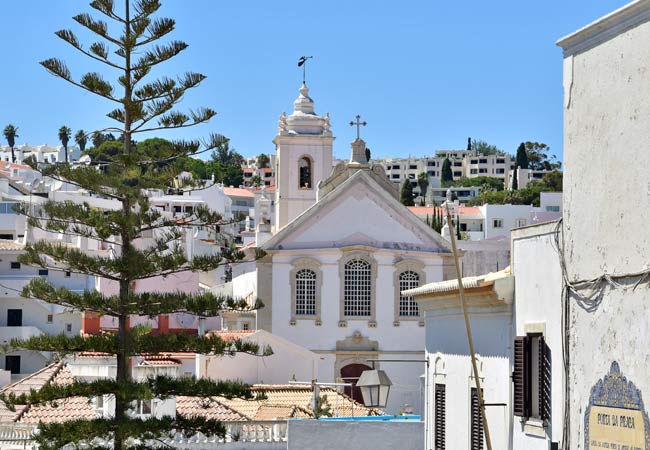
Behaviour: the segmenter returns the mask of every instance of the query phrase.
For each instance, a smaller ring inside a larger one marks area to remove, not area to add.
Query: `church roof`
[[[322,219],[323,211],[327,208],[335,208],[337,203],[342,201],[349,197],[355,197],[358,202],[373,201],[381,206],[385,213],[386,222],[400,222],[403,229],[407,229],[411,236],[417,237],[418,242],[407,242],[404,236],[395,235],[390,242],[381,241],[374,241],[363,234],[371,224],[374,229],[381,228],[381,224],[367,222],[367,217],[352,216],[348,217],[349,223],[353,223],[359,227],[349,239],[323,243],[318,248],[338,248],[353,245],[364,245],[373,247],[407,251],[418,251],[440,253],[451,253],[449,243],[401,204],[394,195],[383,186],[372,175],[367,166],[353,171],[351,175],[341,181],[337,186],[291,222],[284,227],[261,247],[266,250],[280,250],[300,247],[293,247],[287,243],[291,236],[300,232]]]

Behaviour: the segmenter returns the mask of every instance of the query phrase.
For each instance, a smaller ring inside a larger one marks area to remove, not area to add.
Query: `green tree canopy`
[[[87,143],[88,138],[86,133],[85,131],[80,129],[76,132],[74,137],[75,141],[75,142],[79,147],[81,153],[84,153]]]
[[[475,151],[477,155],[483,156],[496,155],[502,156],[506,154],[505,152],[499,149],[494,145],[490,144],[483,140],[471,140],[471,149]]]
[[[521,143],[518,148],[516,153],[516,157],[515,168],[528,169],[529,164],[527,151],[524,143]]]
[[[413,197],[413,192],[411,182],[409,179],[406,179],[403,184],[400,193],[400,202],[406,206],[413,206],[415,205]]]
[[[528,162],[528,168],[534,170],[559,170],[561,167],[561,162],[557,161],[557,157],[550,153],[550,147],[543,143],[527,141],[523,144],[525,145]]]
[[[447,158],[445,158],[442,165],[441,172],[441,181],[442,185],[446,187],[451,183],[453,183],[453,174],[451,166],[451,161]]]
[[[270,161],[270,159],[268,155],[264,153],[261,153],[257,158],[257,164],[258,168],[265,168],[269,167]]]
[[[59,128],[58,133],[58,137],[60,141],[64,148],[65,156],[65,162],[67,163],[69,162],[68,149],[68,144],[71,137],[72,132],[70,128],[64,125]]]
[[[422,172],[417,175],[417,182],[420,189],[420,195],[424,198],[426,198],[427,191],[429,184],[429,178],[427,173],[426,172]]]
[[[503,179],[498,178],[494,177],[482,176],[470,178],[466,177],[462,177],[450,184],[456,187],[467,187],[480,186],[484,190],[492,190],[499,191],[504,189],[504,183]]]

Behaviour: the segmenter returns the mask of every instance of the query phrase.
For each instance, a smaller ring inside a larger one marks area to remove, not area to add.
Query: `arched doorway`
[[[342,367],[340,373],[344,383],[353,383],[355,386],[351,387],[345,387],[345,394],[349,396],[359,403],[363,404],[363,399],[360,388],[356,387],[357,382],[363,371],[367,370],[371,370],[372,368],[364,364],[354,363],[356,364],[350,364]]]

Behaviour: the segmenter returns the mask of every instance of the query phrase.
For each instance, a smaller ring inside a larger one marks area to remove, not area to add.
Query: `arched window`
[[[367,317],[372,315],[372,282],[371,278],[372,272],[370,263],[362,259],[356,258],[346,262],[344,270],[344,316],[356,316]]]
[[[312,173],[311,160],[307,157],[302,157],[299,161],[299,188],[304,189],[312,189]]]
[[[399,276],[399,316],[404,317],[417,317],[419,314],[418,305],[412,296],[405,296],[401,294],[402,291],[415,288],[419,286],[420,278],[416,272],[408,270],[403,272]]]
[[[295,314],[298,316],[311,316],[316,315],[316,274],[314,271],[307,269],[302,269],[297,272],[295,276]]]

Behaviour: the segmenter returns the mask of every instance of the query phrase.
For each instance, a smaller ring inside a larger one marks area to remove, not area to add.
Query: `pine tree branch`
[[[121,70],[126,70],[123,66],[113,62],[108,59],[108,51],[104,43],[93,43],[91,46],[91,51],[86,51],[71,30],[60,30],[54,33],[60,38],[72,46],[77,50],[87,56],[108,66]]]
[[[121,100],[114,98],[107,89],[108,85],[100,83],[101,78],[96,74],[86,74],[80,82],[73,80],[67,67],[62,67],[63,61],[53,58],[39,62],[41,65],[53,75],[63,79],[68,82],[89,92],[117,103],[122,103]]]
[[[106,22],[100,20],[96,20],[86,13],[82,13],[73,17],[75,21],[84,27],[115,45],[119,48],[124,48],[123,42],[118,39],[111,37],[108,33],[108,27]]]
[[[145,441],[157,439],[164,434],[180,434],[187,437],[200,433],[206,436],[224,436],[226,432],[225,426],[219,421],[199,416],[185,416],[178,414],[174,417],[166,416],[159,418],[149,418],[145,420],[137,418],[109,419],[100,418],[91,420],[76,420],[57,423],[41,424],[39,431],[35,438],[40,450],[58,450],[69,444],[77,444],[91,442],[98,437],[108,439],[119,429],[121,433],[136,441]],[[143,448],[141,443],[134,448]]]
[[[166,376],[154,376],[142,381],[130,381],[123,383],[119,383],[114,379],[106,378],[88,382],[76,380],[68,384],[61,384],[49,383],[37,390],[32,388],[29,393],[17,394],[13,392],[0,393],[0,401],[8,408],[14,412],[16,405],[24,405],[47,404],[54,407],[59,407],[58,400],[81,396],[90,398],[105,395],[112,395],[127,403],[139,400],[149,400],[154,398],[163,400],[175,396],[181,396],[207,398],[222,397],[228,399],[238,398],[252,401],[255,397],[248,386],[238,381],[217,381],[206,378],[181,378]]]
[[[64,355],[82,352],[99,352],[114,355],[121,351],[126,352],[127,356],[149,354],[154,355],[159,353],[161,349],[168,353],[184,352],[214,355],[228,355],[232,356],[241,353],[257,356],[269,356],[273,354],[269,346],[261,347],[255,343],[240,340],[226,341],[215,335],[204,336],[192,336],[185,334],[170,333],[157,335],[147,334],[141,329],[136,327],[127,331],[128,345],[127,349],[120,349],[117,335],[107,334],[103,335],[77,336],[69,337],[63,334],[34,336],[26,340],[12,339],[9,344],[2,346],[4,353],[20,350],[28,350],[57,352]]]
[[[154,317],[164,314],[185,313],[206,317],[214,317],[225,311],[236,311],[243,312],[256,310],[264,306],[261,301],[249,301],[243,298],[236,298],[225,295],[218,295],[211,292],[189,293],[181,291],[167,293],[148,292],[140,293],[130,293],[126,307],[123,311],[125,314]],[[39,277],[31,280],[20,292],[22,297],[39,299],[48,303],[62,306],[73,309],[96,312],[102,315],[115,316],[119,315],[119,296],[107,296],[95,290],[86,290],[81,293],[74,292],[64,287],[55,287],[44,279]]]
[[[106,16],[114,20],[123,24],[125,23],[125,20],[116,14],[114,12],[114,5],[113,0],[93,0],[90,4],[91,7],[98,11],[102,13]]]

